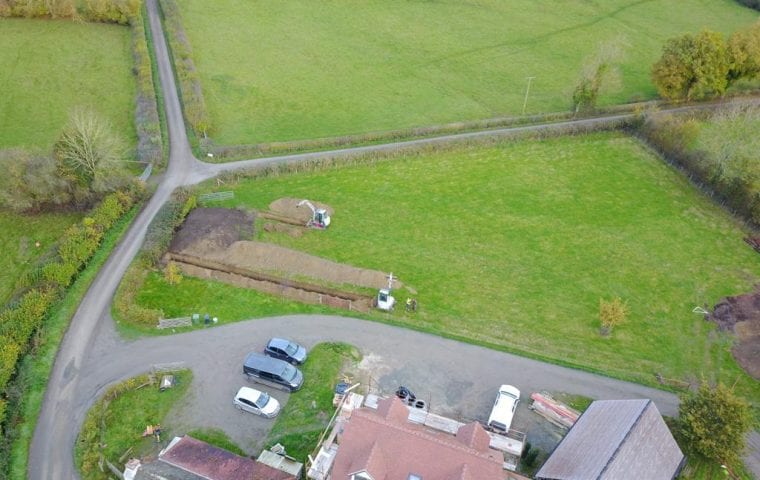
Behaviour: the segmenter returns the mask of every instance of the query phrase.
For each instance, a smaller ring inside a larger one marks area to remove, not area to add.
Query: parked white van
[[[505,433],[509,431],[517,405],[520,398],[520,391],[516,387],[509,385],[502,385],[499,389],[496,399],[487,423],[487,426],[496,431]]]

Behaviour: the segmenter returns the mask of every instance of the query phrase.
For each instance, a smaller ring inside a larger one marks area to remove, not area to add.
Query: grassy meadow
[[[212,4],[199,0],[178,0],[214,128],[213,137],[217,144],[242,144],[328,137],[500,116],[521,114],[528,76],[534,76],[526,113],[569,110],[572,92],[585,60],[599,51],[599,44],[614,42],[621,47],[620,82],[600,99],[603,105],[653,98],[657,94],[650,80],[650,70],[666,38],[706,28],[728,33],[757,19],[757,13],[731,0],[609,0],[604,2],[568,1],[560,5],[547,0],[481,0],[470,2],[433,2],[398,0],[372,0],[363,2],[290,0],[280,2],[224,0]]]
[[[747,292],[760,277],[760,257],[741,240],[743,233],[735,221],[688,184],[686,180],[633,139],[620,134],[599,134],[537,141],[507,142],[491,146],[462,147],[385,162],[269,178],[221,187],[234,190],[236,196],[225,205],[263,208],[279,197],[299,197],[326,202],[336,210],[328,232],[312,231],[298,239],[279,233],[261,232],[259,238],[358,266],[394,272],[408,286],[416,290],[420,308],[418,313],[373,314],[373,318],[515,351],[647,383],[653,383],[655,372],[672,379],[695,380],[702,376],[738,383],[743,392],[760,399],[760,385],[742,373],[730,354],[731,339],[715,331],[713,326],[691,311],[696,306],[713,305],[723,296]],[[194,279],[173,287],[155,277],[149,284],[151,305],[188,315],[200,304],[213,313],[229,304],[224,293],[247,301],[231,314],[242,318],[259,316],[256,299],[264,295],[211,282],[204,290]],[[630,305],[630,318],[608,337],[599,336],[599,298],[609,299],[619,296]],[[262,313],[271,314],[276,302],[265,301]]]
[[[80,220],[81,214],[71,213],[65,214],[61,213],[29,215],[20,215],[7,212],[0,212],[0,251],[5,252],[0,258],[0,303],[4,304],[13,292],[19,277],[28,272],[33,268],[37,259],[48,251],[68,227]],[[40,242],[40,247],[36,247],[35,242]]]
[[[0,148],[17,147],[50,149],[68,119],[69,111],[76,106],[90,106],[111,121],[114,128],[128,141],[135,140],[134,113],[135,82],[131,71],[133,63],[130,51],[130,33],[127,27],[57,20],[1,19],[0,24],[0,84],[2,91],[0,98]]]

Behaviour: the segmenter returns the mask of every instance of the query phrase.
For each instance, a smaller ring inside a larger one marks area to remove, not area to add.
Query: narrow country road
[[[599,398],[652,397],[662,412],[671,416],[677,410],[677,399],[673,395],[645,387],[555,366],[411,331],[349,318],[321,316],[300,316],[264,319],[172,336],[127,342],[117,336],[108,312],[112,298],[122,276],[139,249],[150,221],[177,187],[194,184],[229,170],[312,160],[320,158],[353,156],[370,152],[384,152],[430,144],[570,127],[578,129],[591,128],[600,122],[621,121],[630,118],[630,114],[470,133],[349,149],[293,155],[222,164],[205,164],[194,158],[187,138],[177,90],[155,0],[147,0],[149,22],[153,36],[168,125],[170,150],[168,167],[158,188],[97,276],[74,316],[59,349],[36,426],[29,454],[28,478],[35,480],[79,479],[73,456],[75,441],[87,410],[108,385],[148,369],[152,364],[170,361],[185,361],[200,378],[213,379],[221,370],[237,364],[246,349],[284,326],[296,329],[309,345],[325,340],[341,340],[354,344],[366,354],[372,354],[429,372],[430,383],[444,393],[449,388],[447,382],[472,383],[473,393],[481,395],[508,380],[526,390],[552,388]],[[483,405],[459,402],[466,415]]]

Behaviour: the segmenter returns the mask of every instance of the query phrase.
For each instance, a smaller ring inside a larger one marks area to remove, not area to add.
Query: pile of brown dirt
[[[737,341],[731,351],[739,364],[753,377],[760,380],[760,288],[755,291],[748,294],[732,297],[727,297],[717,304],[708,318],[716,323],[720,330],[733,330],[737,336]]]
[[[284,197],[276,200],[269,205],[269,210],[274,213],[299,220],[305,223],[312,218],[312,213],[310,208],[306,205],[299,207],[298,203],[304,199]],[[317,208],[322,208],[326,210],[331,217],[334,212],[330,206],[320,202],[312,201],[311,203]]]
[[[251,238],[254,232],[253,227],[255,218],[254,214],[237,209],[217,208],[197,208],[191,211],[174,237],[168,251],[179,253],[183,252],[201,256],[205,255],[210,252],[214,252],[225,249],[238,240]]]
[[[386,273],[335,262],[299,251],[267,243],[248,241],[238,241],[226,249],[206,254],[207,258],[223,263],[261,272],[269,272],[287,277],[305,277],[323,280],[337,285],[348,284],[371,288],[381,288],[387,285]],[[394,281],[394,289],[402,286],[401,282]]]

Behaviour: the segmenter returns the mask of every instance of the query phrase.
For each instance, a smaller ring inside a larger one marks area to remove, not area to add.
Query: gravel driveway
[[[247,382],[242,374],[242,360],[249,351],[261,349],[271,336],[289,336],[308,347],[324,341],[342,341],[358,347],[364,357],[360,365],[363,374],[359,380],[370,385],[373,391],[391,395],[399,385],[405,385],[428,402],[432,411],[459,419],[486,421],[496,392],[502,383],[514,384],[522,391],[522,402],[513,427],[538,433],[544,431],[538,417],[527,409],[530,392],[545,390],[566,392],[599,399],[652,398],[664,415],[676,415],[678,398],[673,394],[643,386],[507,354],[422,333],[362,320],[333,316],[298,315],[247,321],[169,336],[149,338],[131,342],[121,340],[107,321],[82,369],[89,374],[80,379],[80,394],[75,410],[84,412],[108,384],[149,369],[156,363],[183,362],[195,372],[191,392],[165,423],[180,431],[201,427],[221,428],[248,453],[257,453],[274,421],[237,411],[231,404],[232,395]],[[265,388],[284,404],[286,410],[287,393]]]

